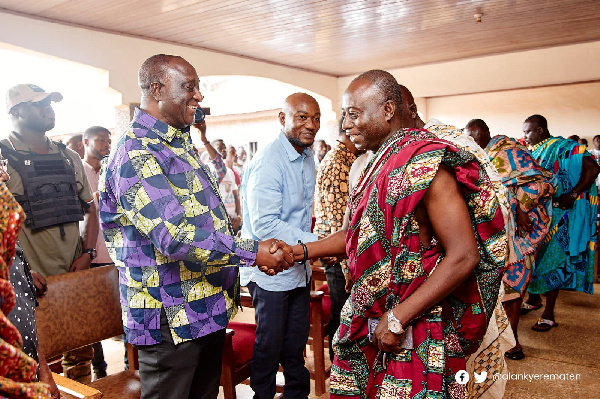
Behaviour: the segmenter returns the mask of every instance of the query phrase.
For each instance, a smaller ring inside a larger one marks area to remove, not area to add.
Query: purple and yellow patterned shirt
[[[180,130],[166,124],[136,108],[132,122],[117,143],[99,184],[99,201],[101,225],[109,253],[119,270],[124,326],[128,342],[139,345],[151,345],[161,342],[160,321],[161,307],[165,310],[175,344],[203,336],[224,328],[236,311],[235,303],[239,292],[238,267],[239,263],[254,264],[258,245],[258,241],[234,237],[228,216],[219,194],[219,189],[211,172],[194,156],[188,128]]]

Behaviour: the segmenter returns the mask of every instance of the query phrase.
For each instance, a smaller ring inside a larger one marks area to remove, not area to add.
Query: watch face
[[[390,331],[396,334],[397,334],[402,330],[402,326],[401,325],[398,321],[392,320],[392,321],[388,323],[388,324]]]
[[[97,254],[97,253],[96,249],[87,249],[83,250],[83,253],[88,253],[90,256],[92,260],[96,258]]]

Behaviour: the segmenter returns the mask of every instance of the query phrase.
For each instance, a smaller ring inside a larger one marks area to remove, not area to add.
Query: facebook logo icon
[[[467,383],[469,380],[469,374],[464,370],[459,370],[455,375],[455,380],[458,384],[462,385],[467,384]]]

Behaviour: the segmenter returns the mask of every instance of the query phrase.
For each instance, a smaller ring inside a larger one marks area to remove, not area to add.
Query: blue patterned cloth
[[[524,295],[532,276],[536,252],[548,233],[552,212],[552,196],[555,190],[552,184],[553,178],[552,173],[539,166],[528,150],[514,139],[503,135],[492,137],[485,149],[498,173],[502,179],[502,183],[507,187],[508,199],[512,211],[510,214],[513,220],[508,220],[506,228],[510,248],[506,271],[503,277],[505,289],[504,301],[511,300]],[[531,221],[532,230],[523,235],[519,234],[516,220],[517,208],[526,213]]]
[[[128,342],[139,345],[151,345],[161,342],[160,321],[161,307],[165,310],[175,344],[203,336],[226,327],[229,319],[236,313],[235,304],[239,294],[238,264],[245,262],[251,266],[254,262],[259,245],[255,240],[234,237],[227,213],[219,195],[219,190],[212,174],[194,155],[188,129],[179,130],[160,121],[136,108],[132,122],[118,141],[99,184],[101,225],[109,253],[119,270],[124,323]]]
[[[580,194],[571,209],[565,210],[553,207],[552,220],[548,234],[539,250],[532,280],[528,290],[532,293],[539,294],[558,289],[582,291],[591,294],[593,293],[593,274],[596,237],[596,223],[598,203],[597,188],[595,182],[590,189]],[[590,155],[583,146],[574,141],[558,137],[550,137],[533,147],[532,154],[541,166],[553,173],[558,180],[554,199],[571,191],[578,182],[581,176],[583,157]]]

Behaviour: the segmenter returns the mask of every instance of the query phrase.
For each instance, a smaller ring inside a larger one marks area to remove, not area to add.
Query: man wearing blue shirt
[[[276,238],[291,243],[317,241],[317,236],[311,233],[313,195],[315,186],[315,162],[310,148],[320,127],[320,109],[316,99],[304,93],[295,93],[288,97],[278,118],[283,128],[278,138],[256,155],[248,167],[242,184],[243,200],[243,218],[242,237],[261,240],[269,238]],[[310,375],[304,364],[303,352],[308,338],[309,328],[310,278],[312,274],[309,263],[305,260],[275,276],[260,275],[252,270],[240,270],[241,284],[247,286],[252,296],[257,326],[250,383],[257,399],[272,399],[276,390],[276,374],[280,364],[284,370],[286,398],[306,398],[310,391]]]

